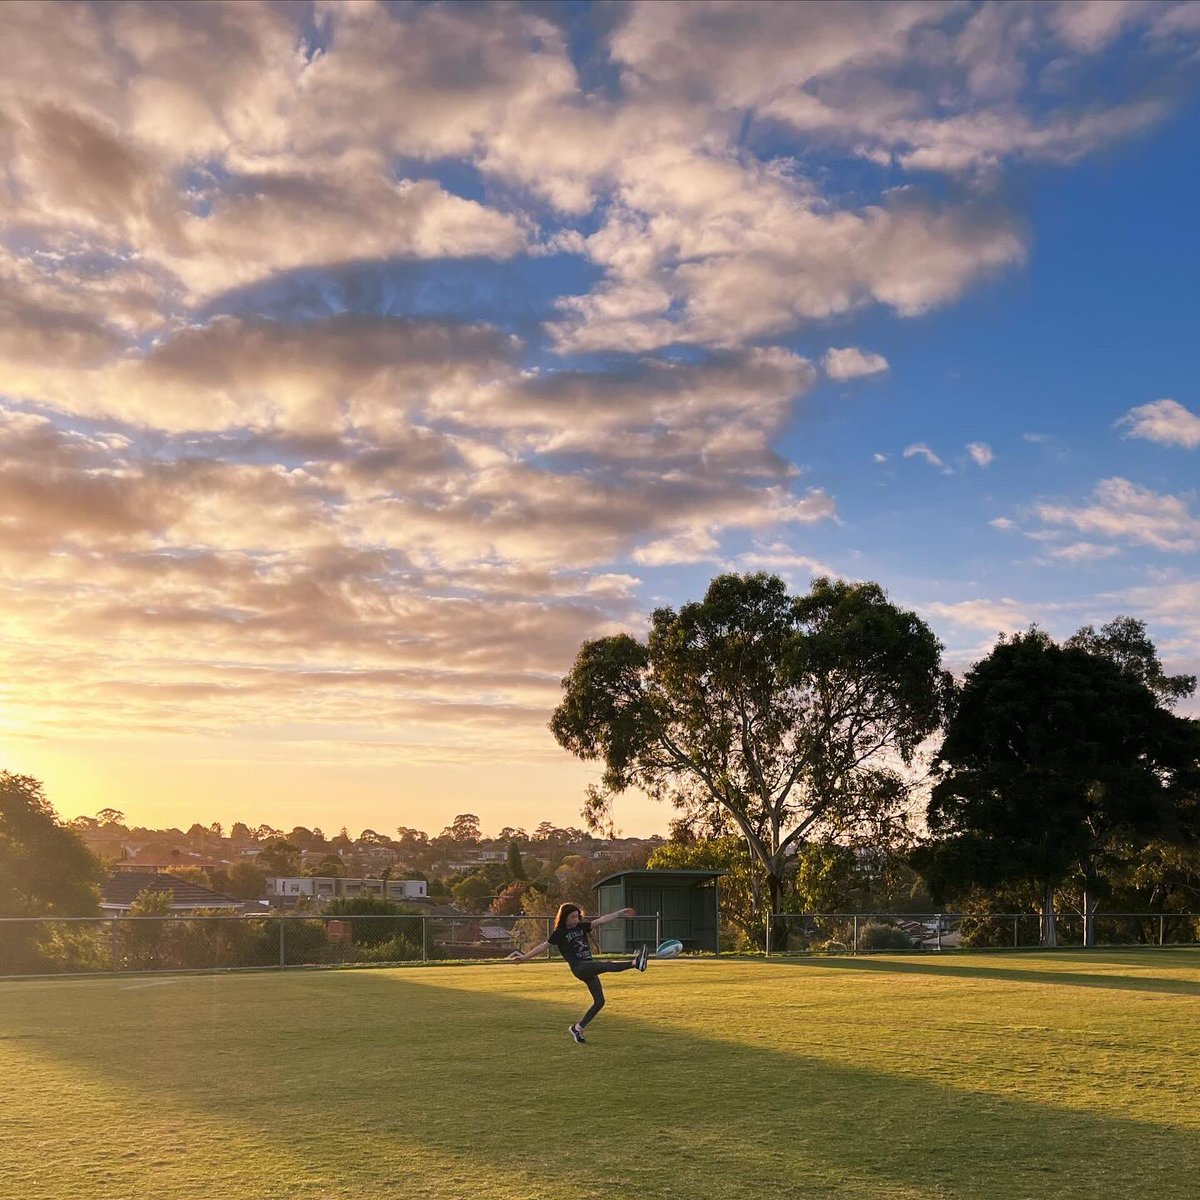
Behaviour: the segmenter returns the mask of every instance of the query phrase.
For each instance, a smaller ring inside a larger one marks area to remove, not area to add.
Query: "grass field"
[[[1192,1200],[1200,1185],[1200,951],[660,963],[607,980],[609,1004],[580,1048],[565,1033],[587,996],[561,964],[0,983],[0,1196],[5,1200],[195,1200],[358,1198],[544,1200],[829,1197],[880,1200],[1134,1200]]]

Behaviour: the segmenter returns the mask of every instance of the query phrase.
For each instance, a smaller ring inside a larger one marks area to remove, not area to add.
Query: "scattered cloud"
[[[992,527],[1005,531],[1009,531],[1016,528],[1016,524],[1012,519],[1005,517],[998,517],[990,520],[989,523]]]
[[[1119,547],[1111,544],[1099,544],[1083,541],[1078,541],[1070,544],[1052,549],[1049,552],[1052,558],[1063,560],[1074,563],[1100,560],[1112,557],[1120,553]]]
[[[1126,436],[1141,438],[1166,445],[1175,445],[1190,449],[1200,446],[1200,417],[1173,399],[1161,399],[1131,409],[1128,413],[1117,422],[1117,426],[1128,429]]]
[[[972,460],[981,468],[985,468],[993,462],[995,456],[990,446],[983,442],[972,442],[967,445],[967,450]]]
[[[1152,547],[1158,550],[1175,553],[1191,553],[1200,548],[1200,515],[1191,510],[1191,497],[1157,493],[1121,477],[1114,477],[1100,481],[1094,490],[1091,503],[1077,506],[1044,502],[1035,506],[1036,515],[1049,526],[1071,528],[1086,534],[1098,534]]]
[[[819,576],[834,578],[844,577],[844,573],[817,559],[797,552],[785,542],[756,545],[754,549],[738,556],[733,565],[735,569],[743,571],[767,571],[779,574],[785,579],[798,585]]]
[[[974,599],[950,603],[938,602],[923,605],[925,610],[937,616],[960,625],[983,629],[993,632],[1013,632],[1027,627],[1033,619],[1033,609],[1018,601],[1007,597],[998,600]]]
[[[1001,178],[1016,161],[1068,163],[1161,120],[1171,88],[1095,88],[1105,49],[1124,38],[1142,63],[1194,45],[1194,8],[1185,5],[1031,6],[691,4],[625,4],[592,30],[595,55],[581,54],[567,15],[546,6],[340,4],[300,5],[14,5],[6,13],[6,69],[0,77],[0,219],[0,601],[5,619],[6,714],[38,736],[68,729],[113,739],[166,729],[220,738],[248,728],[420,755],[539,755],[562,670],[581,640],[637,621],[637,568],[727,561],[729,544],[754,544],[736,563],[805,575],[829,568],[789,546],[790,530],[837,519],[837,498],[778,452],[819,369],[780,340],[871,309],[915,318],[1024,263],[1030,236]],[[1093,537],[1055,551],[1069,561],[1107,553],[1104,536],[1182,552],[1200,539],[1190,501],[1109,479],[1087,505],[1041,505],[1048,532]],[[1129,435],[1195,446],[1195,416],[1171,400],[1128,413]],[[884,356],[846,345],[821,356],[825,374],[838,381],[884,374]],[[942,606],[967,625],[1014,617],[1016,601]],[[847,191],[811,163],[841,156],[864,182]],[[536,276],[540,290],[525,308],[509,300]],[[949,471],[926,443],[902,451]],[[446,282],[456,264],[470,275],[457,290]]]
[[[905,448],[903,452],[903,458],[922,457],[931,465],[940,468],[946,467],[943,460],[939,457],[924,443],[914,443]]]
[[[863,351],[853,347],[846,348],[832,348],[826,351],[822,361],[826,373],[831,379],[840,380],[871,376],[884,373],[889,370],[889,364],[886,358],[881,355]]]

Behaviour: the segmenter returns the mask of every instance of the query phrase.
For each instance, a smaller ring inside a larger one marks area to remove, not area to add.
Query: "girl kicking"
[[[508,957],[519,962],[528,961],[546,950],[549,945],[557,946],[574,976],[588,987],[593,1003],[583,1017],[568,1029],[575,1043],[585,1043],[584,1029],[605,1005],[604,993],[599,978],[600,974],[636,969],[643,972],[647,969],[648,948],[644,946],[627,962],[598,961],[593,958],[587,935],[592,928],[622,917],[634,917],[635,909],[629,908],[584,921],[580,908],[572,904],[562,904],[558,910],[553,929],[546,940],[525,953],[515,952]]]

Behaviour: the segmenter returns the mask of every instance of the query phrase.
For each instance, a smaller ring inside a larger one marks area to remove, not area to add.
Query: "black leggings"
[[[585,983],[592,997],[592,1005],[578,1023],[582,1029],[598,1014],[605,1004],[604,992],[598,976],[605,973],[626,971],[634,968],[634,962],[614,962],[594,960],[577,964],[571,968],[575,977]]]

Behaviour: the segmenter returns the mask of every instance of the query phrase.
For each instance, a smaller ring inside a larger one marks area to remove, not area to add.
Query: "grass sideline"
[[[586,1007],[586,991],[558,964],[489,964],[447,972],[389,970],[48,980],[0,984],[0,1067],[9,1095],[0,1109],[0,1200],[190,1200],[198,1194],[225,1200],[454,1200],[486,1194],[494,1200],[589,1200],[620,1195],[637,1200],[747,1200],[772,1195],[851,1200],[1191,1200],[1200,1174],[1200,950],[1072,951],[1063,953],[673,962],[606,980],[609,1003],[582,1048],[571,1044],[565,1026]]]

